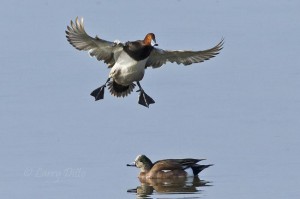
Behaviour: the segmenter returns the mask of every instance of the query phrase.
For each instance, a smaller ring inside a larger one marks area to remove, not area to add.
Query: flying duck
[[[162,179],[175,178],[186,177],[189,175],[187,171],[189,169],[191,169],[193,174],[192,175],[196,176],[203,170],[209,167],[213,164],[205,165],[196,164],[200,161],[205,159],[195,159],[191,158],[179,159],[169,159],[159,160],[153,163],[151,161],[147,156],[143,155],[138,155],[133,163],[129,164],[126,165],[128,166],[132,166],[136,167],[140,169],[140,173],[138,177],[141,179]]]
[[[112,42],[104,40],[98,37],[92,37],[87,34],[84,28],[83,19],[79,20],[77,16],[74,23],[72,20],[66,31],[66,36],[69,43],[77,49],[87,51],[93,57],[100,61],[101,60],[105,62],[111,70],[105,84],[94,90],[91,94],[95,99],[96,101],[104,98],[104,90],[107,85],[111,95],[118,97],[124,97],[131,93],[135,87],[134,81],[139,86],[139,99],[138,103],[146,107],[156,102],[148,95],[147,95],[141,86],[140,83],[144,76],[145,70],[148,67],[157,68],[168,62],[175,62],[178,64],[188,65],[205,61],[216,56],[222,48],[223,44],[223,39],[214,47],[210,49],[202,51],[164,50],[156,47],[158,46],[154,33],[148,33],[143,40],[131,41],[124,43],[117,41]]]

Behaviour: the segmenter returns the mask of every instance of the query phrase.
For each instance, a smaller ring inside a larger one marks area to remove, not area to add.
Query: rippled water
[[[40,1],[3,1],[0,6],[1,16],[0,83],[0,198],[7,198],[181,198],[281,198],[298,199],[300,181],[299,162],[300,148],[299,138],[300,122],[300,85],[299,34],[299,1],[294,0],[288,1],[175,1],[171,0],[146,2],[142,1]],[[145,91],[157,102],[148,109],[137,104],[138,92],[123,99],[114,98],[106,91],[104,100],[95,102],[89,94],[107,79],[108,71],[105,64],[89,57],[86,53],[75,50],[66,40],[64,31],[72,18],[84,16],[87,33],[109,40],[118,39],[122,41],[142,39],[147,32],[155,32],[160,49],[185,49],[200,50],[212,47],[224,36],[225,44],[220,55],[206,62],[186,67],[168,64],[159,69],[147,69],[142,85]],[[201,182],[198,178],[182,182],[140,182],[137,176],[139,171],[125,166],[139,154],[145,154],[153,161],[168,158],[206,158],[205,164],[215,164],[200,174]]]

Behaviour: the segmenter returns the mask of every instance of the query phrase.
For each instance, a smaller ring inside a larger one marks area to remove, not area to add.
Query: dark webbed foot
[[[94,90],[90,95],[94,97],[95,97],[95,101],[100,100],[104,98],[104,92],[107,82],[109,82],[110,78],[109,78],[104,85]]]
[[[106,86],[104,85],[94,90],[90,95],[94,97],[95,97],[95,101],[100,100],[104,98],[104,91]]]
[[[136,92],[140,92],[139,99],[138,103],[144,106],[149,108],[149,107],[150,104],[154,104],[155,102],[152,98],[145,93],[141,86],[139,82],[137,82],[138,87],[139,85],[139,90]]]
[[[140,94],[138,103],[144,106],[149,108],[150,103],[151,104],[153,104],[156,102],[142,90],[140,90]]]

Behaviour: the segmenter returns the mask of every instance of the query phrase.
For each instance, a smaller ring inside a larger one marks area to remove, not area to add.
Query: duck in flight
[[[168,62],[175,62],[178,64],[188,65],[205,61],[216,56],[223,47],[223,39],[215,46],[213,48],[201,51],[166,50],[157,48],[158,44],[156,42],[155,35],[152,33],[148,33],[143,40],[131,41],[124,43],[117,41],[112,42],[101,39],[98,36],[94,37],[89,36],[84,29],[83,18],[79,19],[77,17],[74,22],[72,20],[66,31],[66,36],[69,43],[77,49],[87,51],[93,57],[100,61],[101,60],[105,62],[110,70],[109,76],[105,84],[94,90],[91,94],[95,99],[96,101],[104,98],[104,92],[106,85],[112,95],[118,97],[124,97],[131,93],[135,87],[134,81],[139,88],[137,92],[139,92],[139,98],[138,103],[146,107],[156,102],[148,95],[147,95],[141,86],[140,83],[144,76],[145,70],[148,67],[157,68]]]

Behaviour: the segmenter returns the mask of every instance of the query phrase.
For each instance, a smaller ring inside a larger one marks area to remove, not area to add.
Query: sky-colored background
[[[237,0],[229,1],[184,0],[144,1],[68,1],[13,1],[1,1],[0,11],[1,37],[0,63],[0,198],[135,198],[135,195],[126,193],[126,189],[138,187],[137,170],[124,166],[142,152],[152,159],[191,157],[206,158],[205,163],[216,165],[202,172],[200,178],[213,182],[201,194],[201,198],[299,198],[300,172],[300,120],[300,57],[300,31],[299,14],[300,2],[296,0],[268,1],[264,0],[244,1]],[[160,48],[202,50],[212,47],[224,36],[225,40],[224,48],[218,57],[203,63],[186,66],[168,64],[159,69],[147,69],[142,85],[145,91],[157,102],[148,109],[137,104],[138,92],[123,99],[114,98],[106,91],[104,101],[93,102],[90,92],[104,83],[108,74],[105,64],[89,57],[86,52],[77,51],[67,42],[64,31],[72,18],[84,16],[86,30],[90,35],[113,41],[117,39],[123,41],[141,39],[149,32],[154,32]],[[53,174],[76,170],[79,175],[57,176]]]

